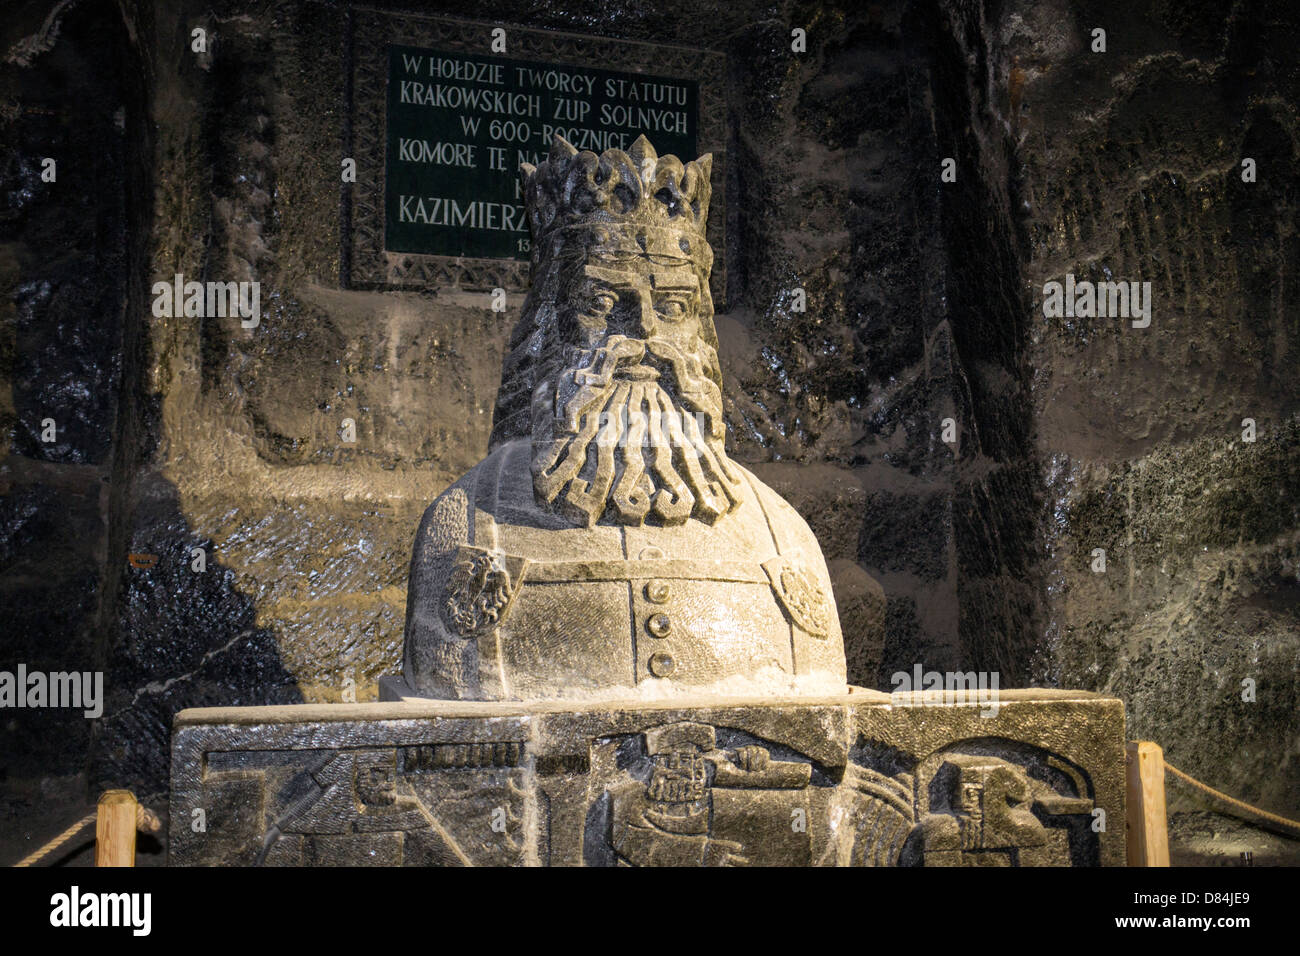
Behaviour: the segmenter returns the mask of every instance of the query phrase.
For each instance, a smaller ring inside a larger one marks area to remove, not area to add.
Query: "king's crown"
[[[521,164],[520,171],[534,243],[540,247],[555,233],[570,226],[613,225],[657,226],[704,237],[710,196],[711,153],[684,164],[674,155],[659,156],[644,135],[638,137],[629,150],[610,149],[600,154],[578,150],[559,135],[554,137],[547,159],[537,166]]]

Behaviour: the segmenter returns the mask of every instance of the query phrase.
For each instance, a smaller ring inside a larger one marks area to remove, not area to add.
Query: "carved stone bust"
[[[643,136],[627,151],[579,152],[557,136],[545,162],[521,167],[532,236],[532,284],[506,357],[488,456],[442,494],[426,511],[417,534],[410,577],[403,666],[405,682],[415,695],[462,699],[650,698],[680,694],[720,696],[842,693],[845,688],[845,660],[840,626],[821,549],[805,522],[782,498],[726,455],[721,384],[709,283],[713,254],[704,237],[709,204],[711,155],[689,162],[657,154]]]

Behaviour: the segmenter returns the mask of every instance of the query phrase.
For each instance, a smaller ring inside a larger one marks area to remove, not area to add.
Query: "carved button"
[[[658,613],[649,617],[646,624],[648,632],[653,636],[659,638],[663,638],[667,636],[671,630],[671,621],[667,614],[662,613]]]
[[[649,658],[648,665],[650,672],[656,677],[666,677],[672,674],[675,669],[676,663],[672,656],[663,652],[656,652]]]
[[[662,604],[667,603],[671,595],[671,589],[667,581],[655,579],[647,583],[645,587],[645,595],[648,601],[657,604]]]
[[[660,548],[653,546],[642,548],[637,557],[641,560],[654,560],[661,559],[665,556],[663,552]]]

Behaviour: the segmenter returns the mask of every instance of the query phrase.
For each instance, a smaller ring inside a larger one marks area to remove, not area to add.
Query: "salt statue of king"
[[[430,504],[417,532],[410,575],[403,667],[405,695],[472,700],[654,699],[685,694],[712,698],[843,694],[846,687],[844,646],[826,565],[815,536],[791,506],[726,454],[722,384],[709,283],[713,254],[704,236],[710,197],[711,155],[689,162],[658,154],[643,136],[626,151],[580,152],[557,136],[544,163],[521,166],[532,238],[532,283],[506,356],[487,457]]]
[[[487,456],[428,506],[417,533],[410,578],[402,676],[381,677],[379,704],[192,710],[178,714],[173,740],[170,857],[183,864],[356,865],[1084,866],[1124,864],[1123,828],[1097,829],[1096,819],[1124,817],[1124,718],[1122,701],[1067,690],[1017,691],[990,712],[969,699],[936,701],[847,687],[843,641],[827,568],[816,538],[793,508],[726,453],[722,385],[709,284],[712,254],[705,238],[712,161],[660,157],[642,137],[626,151],[582,152],[557,139],[544,162],[522,168],[533,240],[532,283],[507,353]],[[209,830],[195,836],[185,822],[204,807]],[[300,748],[307,737],[321,759],[305,765]]]

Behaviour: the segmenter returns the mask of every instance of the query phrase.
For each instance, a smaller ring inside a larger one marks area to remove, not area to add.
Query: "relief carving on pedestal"
[[[1014,741],[985,738],[955,742],[921,760],[909,761],[910,769],[888,775],[870,766],[858,766],[845,775],[863,796],[853,862],[858,865],[946,866],[1073,866],[1097,864],[1098,842],[1093,826],[1095,805],[1087,772],[1044,750]],[[868,761],[879,766],[899,762],[896,752],[888,760]]]
[[[610,844],[617,865],[727,866],[808,864],[811,854],[809,789],[812,773],[811,763],[773,759],[768,748],[753,744],[720,750],[715,728],[703,723],[682,722],[654,728],[639,736],[640,756],[626,773],[631,779],[608,788]]]

